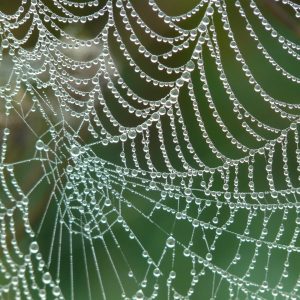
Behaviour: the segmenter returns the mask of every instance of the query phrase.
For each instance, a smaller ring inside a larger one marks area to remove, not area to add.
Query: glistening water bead
[[[37,140],[36,145],[36,149],[39,150],[39,151],[44,149],[44,142],[41,140]]]
[[[135,296],[135,299],[137,300],[141,300],[145,299],[144,294],[142,290],[141,290],[137,291],[137,292]]]
[[[38,243],[35,241],[33,241],[30,245],[30,252],[33,254],[37,253],[39,249]]]
[[[51,281],[51,276],[49,272],[47,272],[43,274],[42,279],[44,283],[45,284],[49,284]]]
[[[71,148],[71,155],[74,157],[76,157],[80,155],[80,148],[78,146],[74,145],[72,145]]]
[[[155,277],[159,277],[161,274],[160,270],[158,269],[160,268],[155,268],[153,272],[153,274]]]
[[[174,238],[173,237],[169,237],[166,242],[167,247],[172,248],[174,247],[176,242]]]

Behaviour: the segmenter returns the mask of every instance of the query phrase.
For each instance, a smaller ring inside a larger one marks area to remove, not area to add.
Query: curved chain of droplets
[[[227,5],[243,18],[245,28],[268,64],[280,75],[298,86],[300,79],[272,57],[250,21],[255,17],[287,55],[297,63],[300,59],[300,45],[287,39],[272,27],[254,1],[234,1],[202,0],[188,12],[171,17],[160,8],[159,1],[149,0],[146,5],[153,18],[164,24],[160,30],[152,28],[141,11],[130,1],[107,1],[103,4],[93,1],[78,3],[66,0],[55,1],[55,11],[40,0],[24,0],[14,14],[0,14],[1,61],[11,60],[10,74],[6,83],[0,86],[2,128],[0,173],[1,179],[1,252],[0,271],[4,281],[0,288],[1,297],[12,294],[15,299],[64,298],[65,291],[70,290],[70,299],[77,298],[74,252],[73,245],[77,239],[81,240],[86,280],[86,295],[111,299],[97,253],[98,242],[107,256],[121,298],[130,299],[182,299],[199,297],[198,285],[211,278],[210,299],[222,299],[224,285],[229,298],[255,298],[298,299],[300,281],[298,272],[291,286],[285,282],[290,278],[292,257],[299,259],[300,206],[298,201],[300,160],[298,124],[300,104],[274,98],[257,81],[239,46],[239,37],[232,25]],[[224,63],[222,43],[219,36],[226,33],[232,54],[249,84],[270,112],[287,124],[277,126],[256,116],[246,103],[240,100]],[[32,157],[8,162],[12,115],[17,115],[34,136],[35,144]],[[29,210],[32,193],[45,182],[52,187],[37,231],[32,229]],[[232,107],[232,115],[243,134],[238,134],[228,122],[214,96],[213,84],[207,69],[208,60],[215,67],[220,82],[227,96],[223,104]],[[30,189],[25,190],[16,170],[20,166],[30,167],[40,163],[43,173]],[[48,251],[44,253],[38,243],[52,203],[57,209]],[[84,40],[73,36],[70,25],[84,25],[102,19],[98,34],[93,38]],[[161,240],[155,245],[149,244],[132,223],[127,210],[133,214],[142,229],[146,223]],[[227,266],[217,261],[224,250],[219,244],[224,235],[236,243]],[[137,79],[162,96],[145,95],[125,77],[127,70],[133,70]],[[22,217],[25,235],[32,241],[27,250],[21,249],[17,235],[19,225],[15,218],[20,213]],[[68,242],[69,286],[61,283],[63,246]],[[134,266],[124,244],[124,239],[133,244],[143,261],[143,266]],[[230,150],[224,150],[213,134],[206,116],[208,112],[215,120],[215,130],[221,133]],[[119,146],[119,156],[105,161],[97,151],[112,145]],[[257,187],[257,161],[264,167],[265,189]],[[190,49],[189,59],[175,67],[171,59]],[[284,185],[276,183],[277,160],[273,158],[279,154]],[[37,113],[47,126],[42,134],[31,118]],[[198,25],[192,29],[184,29],[184,22],[201,14]],[[282,267],[273,271],[275,251],[283,252]],[[289,162],[290,143],[294,143],[295,164],[292,172]],[[38,35],[34,49],[25,47],[37,29]],[[18,39],[13,32],[28,25],[27,33]],[[189,278],[186,288],[177,287],[180,276]],[[176,264],[177,259],[189,267],[186,276]],[[300,7],[292,1],[281,1],[293,8],[298,16]],[[118,251],[125,267],[120,271],[114,251]],[[96,273],[97,289],[90,283],[91,269]],[[179,228],[189,228],[191,234],[183,239]],[[264,252],[262,278],[256,278],[261,261]],[[172,219],[172,226],[165,226],[164,217]],[[277,281],[270,281],[271,272],[277,272]],[[127,281],[134,282],[134,288],[127,288]],[[116,49],[123,60],[118,64]],[[150,51],[152,43],[160,46]],[[192,116],[185,111],[190,105]],[[82,16],[84,9],[92,12]],[[88,264],[89,258],[93,261],[93,267]],[[124,116],[135,123],[124,121]],[[254,228],[258,222],[259,226],[257,233]],[[154,247],[161,250],[155,255]],[[242,273],[235,270],[241,265]],[[198,132],[197,139],[191,132]],[[246,180],[246,188],[241,182]]]

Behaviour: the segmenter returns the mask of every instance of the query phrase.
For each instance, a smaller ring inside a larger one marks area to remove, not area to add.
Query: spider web
[[[300,241],[299,171],[300,167],[299,128],[299,73],[300,47],[296,39],[273,23],[261,1],[204,0],[200,1],[174,1],[173,9],[168,1],[90,1],[86,2],[23,0],[11,4],[10,12],[1,8],[0,18],[1,63],[0,112],[1,139],[0,186],[1,257],[0,264],[0,294],[3,299],[292,299],[299,299]],[[300,13],[300,4],[285,0],[272,3],[277,7],[285,7],[297,19]]]

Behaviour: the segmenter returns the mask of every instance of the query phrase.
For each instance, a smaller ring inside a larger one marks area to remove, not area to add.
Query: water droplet
[[[130,139],[134,139],[136,136],[136,131],[135,130],[131,130],[128,132],[128,136]]]
[[[186,196],[190,196],[192,194],[192,190],[190,188],[186,188],[184,192]]]
[[[128,274],[129,277],[133,277],[133,272],[131,271],[129,271]]]
[[[54,286],[52,291],[53,295],[57,297],[58,296],[61,294],[60,289],[58,286]]]
[[[169,237],[166,242],[167,247],[172,248],[175,246],[175,239],[173,237]]]
[[[80,148],[74,145],[71,147],[71,155],[75,157],[79,156],[80,154]]]
[[[195,219],[196,220],[193,220],[192,224],[194,227],[198,227],[200,225],[200,221]]]
[[[8,48],[9,46],[9,41],[7,39],[3,39],[1,44],[2,48]]]
[[[206,255],[206,259],[207,261],[211,261],[212,259],[212,254],[211,253],[207,253]]]
[[[206,12],[208,16],[209,16],[213,15],[214,11],[213,6],[212,8],[211,6],[207,8]]]
[[[38,252],[39,248],[38,243],[37,245],[37,241],[36,243],[35,241],[31,243],[30,248],[30,252],[33,253],[33,254]]]
[[[10,131],[9,128],[5,128],[4,131],[4,135],[9,135]]]
[[[178,88],[175,88],[171,90],[170,95],[175,98],[178,97],[179,93],[179,92]]]
[[[161,274],[159,268],[155,268],[153,272],[153,274],[155,277],[159,277]]]
[[[41,140],[37,140],[36,145],[36,149],[39,151],[44,149],[44,142]]]
[[[176,272],[172,270],[170,273],[170,278],[174,279],[176,276]]]
[[[195,66],[194,62],[193,61],[189,61],[186,65],[187,72],[188,71],[190,72],[194,70]]]
[[[214,217],[212,220],[214,224],[218,223],[218,217]]]
[[[189,81],[190,77],[190,72],[186,71],[182,73],[182,79],[185,81]]]
[[[42,279],[44,284],[49,284],[51,281],[51,276],[49,272],[47,272],[43,274]]]
[[[230,192],[226,192],[224,193],[224,197],[226,200],[230,200],[231,196],[231,193]]]
[[[135,296],[135,298],[136,300],[140,300],[144,299],[144,295],[142,290],[141,290],[137,291],[137,292]]]

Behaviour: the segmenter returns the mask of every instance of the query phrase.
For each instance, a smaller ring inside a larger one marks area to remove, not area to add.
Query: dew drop
[[[153,272],[153,274],[155,277],[159,277],[160,276],[160,272],[159,268],[155,268]]]
[[[212,254],[211,253],[207,253],[206,255],[206,259],[207,261],[211,261],[212,259]]]
[[[128,136],[130,139],[134,139],[136,136],[136,131],[135,130],[131,130],[128,132]]]
[[[58,286],[54,286],[52,291],[53,295],[57,297],[58,296],[59,296],[61,292],[60,293],[60,288]]]
[[[186,196],[190,196],[192,194],[192,190],[190,188],[186,188],[184,192]]]
[[[43,274],[42,279],[44,284],[49,284],[51,281],[51,276],[49,272],[47,272]]]
[[[80,151],[79,147],[78,147],[74,145],[71,147],[71,155],[74,157],[76,157],[80,155]]]
[[[133,272],[131,271],[128,272],[128,277],[132,278],[133,276]]]
[[[37,140],[36,145],[36,149],[39,151],[44,149],[44,144],[42,140]]]
[[[84,230],[87,232],[91,231],[90,230],[90,226],[91,225],[87,224],[84,226]]]
[[[172,248],[175,246],[175,239],[173,237],[169,237],[166,242],[167,247]]]
[[[1,44],[2,48],[8,48],[9,46],[9,41],[7,39],[3,39]]]
[[[137,292],[135,296],[135,298],[136,300],[140,300],[144,299],[144,295],[142,290],[141,290],[137,291]]]
[[[193,61],[189,61],[186,65],[187,72],[188,71],[190,72],[194,70],[195,66],[194,62]]]
[[[38,252],[39,248],[38,243],[37,245],[37,241],[36,243],[35,241],[31,243],[30,248],[30,252],[33,253],[33,254]]]
[[[230,200],[231,196],[231,193],[230,192],[226,192],[224,193],[224,197],[226,200]]]

